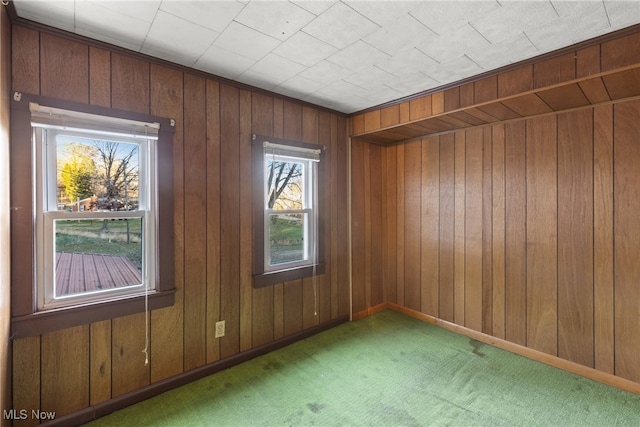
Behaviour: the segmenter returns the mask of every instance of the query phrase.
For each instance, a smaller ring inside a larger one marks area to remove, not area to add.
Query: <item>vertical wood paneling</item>
[[[440,197],[439,179],[440,171],[439,165],[440,159],[439,137],[431,137],[422,140],[422,167],[421,182],[422,206],[420,242],[421,246],[421,310],[425,313],[435,317],[439,317],[439,261]]]
[[[362,223],[365,234],[361,240],[363,246],[361,247],[363,260],[362,264],[363,268],[362,272],[364,301],[363,309],[372,306],[371,299],[371,280],[372,248],[372,234],[371,207],[371,152],[372,148],[370,144],[364,144],[362,148],[362,165],[361,174],[364,191],[362,195]]]
[[[381,172],[382,168],[382,146],[371,146],[370,159],[370,172],[369,176],[371,192],[370,202],[371,208],[371,252],[370,271],[371,279],[370,283],[371,289],[371,305],[375,306],[386,301],[383,291],[383,273],[382,264],[383,264],[382,253],[383,244],[382,223],[383,219],[382,210],[383,205],[382,200],[383,189]]]
[[[111,102],[110,73],[111,69],[111,57],[110,52],[105,50],[94,47],[89,47],[89,103],[93,105],[97,105],[110,108]]]
[[[589,109],[558,115],[558,356],[593,368],[593,332],[594,328],[593,319],[594,294],[593,281],[593,150],[593,112]]]
[[[339,270],[338,265],[339,261],[338,240],[338,229],[339,217],[338,210],[339,190],[340,186],[338,180],[338,147],[337,124],[336,117],[332,115],[329,119],[329,123],[323,126],[321,121],[321,127],[327,131],[330,141],[329,145],[330,169],[330,203],[331,207],[329,221],[331,225],[330,230],[330,256],[326,258],[330,261],[331,278],[330,293],[330,317],[335,319],[338,315],[338,292],[340,287],[339,280]]]
[[[149,113],[150,84],[149,63],[132,57],[114,53],[112,53],[111,72],[112,107],[116,109],[145,113]]]
[[[506,316],[506,267],[505,263],[506,257],[505,241],[506,237],[506,215],[505,202],[506,198],[505,177],[505,128],[503,124],[492,126],[492,235],[491,239],[492,255],[492,335],[505,340],[506,324],[505,320]]]
[[[253,289],[252,302],[252,336],[253,346],[258,346],[272,341],[274,336],[274,288],[270,286],[269,287],[257,288]],[[252,98],[252,131],[257,134],[266,135],[273,135],[274,121],[274,101],[272,97],[260,94],[254,94]]]
[[[220,197],[220,205],[224,207],[221,211],[221,227],[220,240],[221,244],[220,259],[220,320],[225,320],[225,336],[220,339],[220,352],[221,358],[227,357],[237,353],[240,346],[239,304],[240,298],[239,282],[240,264],[240,240],[239,219],[240,213],[239,186],[240,174],[239,170],[240,98],[239,89],[226,85],[220,85],[220,116],[221,120],[220,141],[220,156],[225,160],[221,162],[220,183],[221,192]]]
[[[40,94],[40,36],[39,32],[16,25],[12,25],[12,38],[11,63],[12,67],[11,84],[11,90],[33,94]]]
[[[454,321],[454,184],[455,162],[455,140],[453,134],[447,134],[440,137],[440,161],[439,165],[440,173],[439,192],[440,196],[439,205],[440,226],[439,235],[439,310],[441,318],[448,321]]]
[[[640,251],[637,246],[640,241],[640,176],[638,172],[638,159],[640,159],[640,130],[637,125],[640,114],[640,102],[635,101],[614,105],[614,251],[615,355],[615,374],[633,381],[640,382],[640,352],[637,347],[640,342],[640,319],[637,302],[640,301],[640,287],[637,282],[640,275]]]
[[[181,373],[183,369],[184,342],[183,337],[184,262],[184,188],[183,121],[183,73],[169,68],[154,65],[150,67],[151,101],[150,105],[152,114],[161,116],[174,118],[176,122],[173,138],[173,170],[174,197],[174,268],[176,292],[174,306],[151,312],[151,381],[155,382]]]
[[[593,193],[594,201],[594,326],[594,365],[596,369],[613,374],[614,370],[614,243],[613,231],[614,221],[613,142],[613,107],[609,105],[594,107],[594,136],[593,147],[594,153],[593,176],[594,189]]]
[[[465,189],[466,145],[465,132],[456,132],[455,135],[454,186],[454,322],[461,325],[465,325],[465,247],[466,243],[465,236],[465,202],[466,196]]]
[[[351,243],[352,247],[352,308],[354,313],[360,312],[366,309],[366,301],[365,260],[366,256],[365,252],[366,248],[365,237],[366,232],[365,213],[365,191],[353,191],[351,197],[352,235]],[[358,141],[352,141],[351,146],[352,159],[351,172],[351,180],[353,188],[360,188],[364,189],[366,179],[364,170],[365,154],[365,143]]]
[[[396,152],[397,167],[396,174],[397,178],[396,187],[396,236],[396,255],[397,259],[396,280],[396,297],[398,304],[405,305],[405,208],[404,204],[405,190],[405,179],[404,175],[405,161],[405,145],[398,145]]]
[[[276,284],[274,287],[274,338],[277,339],[284,336],[284,284]],[[273,136],[283,138],[284,136],[284,102],[280,99],[274,99],[274,114],[273,118],[274,122]]]
[[[206,137],[206,115],[205,82],[203,78],[185,74],[184,79],[184,161],[187,166],[184,170],[184,207],[185,241],[184,254],[185,259],[184,286],[184,368],[186,372],[206,363],[206,253],[207,198],[206,175],[207,166]]]
[[[465,159],[464,212],[464,326],[477,331],[482,331],[483,285],[483,143],[483,131],[480,127],[466,132]]]
[[[207,126],[207,175],[206,179],[207,185],[207,278],[207,316],[206,320],[207,342],[207,363],[211,363],[220,359],[220,339],[215,337],[215,323],[220,320],[221,266],[221,246],[220,242],[221,230],[221,209],[219,201],[221,197],[221,148],[220,137],[221,133],[220,116],[220,83],[207,79],[206,86],[206,92],[207,102],[206,106]]]
[[[339,183],[346,183],[340,186],[338,198],[339,212],[346,217],[348,212],[348,198],[349,190],[346,184],[348,181],[348,154],[347,119],[340,116],[336,116],[337,131],[338,161],[339,165],[337,178]],[[339,306],[338,313],[341,317],[350,314],[350,281],[348,239],[340,238],[338,242],[339,260],[338,267],[339,271],[338,275],[339,289]],[[336,225],[339,227],[339,236],[347,236],[349,233],[348,221],[338,221]]]
[[[89,103],[89,50],[88,45],[46,34],[41,34],[41,59],[40,63],[41,69],[41,94],[45,96],[83,103]]]
[[[509,341],[526,346],[527,307],[526,300],[526,221],[525,130],[524,121],[509,123],[505,125],[505,209],[506,215],[505,226],[506,230],[505,249],[505,292],[506,302],[505,306],[506,322],[505,338]]]
[[[13,349],[12,362],[12,382],[13,386],[12,401],[13,408],[41,408],[40,394],[41,392],[41,368],[40,359],[41,355],[40,336],[21,338],[13,341],[12,345]],[[38,420],[28,420],[14,422],[14,425],[23,426],[38,424]]]
[[[142,313],[133,315],[112,319],[112,397],[116,397],[143,387],[149,385],[150,381],[149,365],[145,365],[145,355],[141,352],[145,347],[145,313]]]
[[[492,212],[493,214],[492,179],[492,158],[493,154],[492,127],[485,127],[483,130],[483,155],[482,190],[482,332],[490,335],[492,333],[493,315],[492,305],[493,293],[493,280],[492,276],[493,272],[493,262],[492,257],[493,249],[492,244],[493,232],[492,228],[493,224]]]
[[[396,231],[397,212],[396,208],[397,200],[397,146],[393,146],[385,148],[386,157],[385,172],[386,184],[385,188],[386,192],[386,241],[384,279],[387,292],[386,298],[390,301],[397,303],[397,260],[396,255],[397,236]]]
[[[405,284],[404,289],[405,307],[420,311],[421,297],[421,213],[421,168],[422,160],[421,155],[422,147],[421,140],[415,140],[405,144],[404,157],[404,240],[404,267],[405,271],[404,276]]]
[[[240,296],[239,306],[240,351],[245,351],[250,349],[252,345],[252,270],[253,266],[252,247],[253,198],[252,187],[245,184],[253,182],[252,171],[251,139],[252,107],[251,92],[243,89],[240,93],[240,103],[239,107],[240,119],[239,150],[239,167],[240,171],[239,194],[239,202],[240,216],[239,220],[240,254],[239,288]]]
[[[89,404],[92,405],[108,400],[111,396],[111,320],[104,321],[90,324],[89,348],[91,348],[89,366],[90,379],[89,380]]]
[[[526,232],[527,246],[527,281],[527,346],[553,355],[557,354],[557,219],[557,159],[556,116],[547,116],[526,121],[526,148],[527,228]]]
[[[41,349],[42,353],[41,406],[37,407],[45,411],[50,410],[55,410],[57,416],[62,416],[82,409],[89,405],[89,355],[86,350],[89,345],[89,325],[84,325],[60,331],[53,332],[42,335]]]

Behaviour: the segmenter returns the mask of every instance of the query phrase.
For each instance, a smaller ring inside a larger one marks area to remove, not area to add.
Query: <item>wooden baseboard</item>
[[[443,328],[459,334],[467,336],[476,340],[508,351],[522,356],[593,380],[628,392],[640,395],[640,383],[638,383],[573,362],[517,344],[476,331],[414,310],[403,307],[394,303],[386,303],[389,309],[402,313],[409,316]]]
[[[45,426],[77,426],[94,420],[131,405],[221,371],[249,360],[301,340],[349,321],[349,316],[342,316],[328,322],[299,332],[270,343],[237,354],[231,357],[194,369],[164,380],[159,381],[142,388],[61,417],[40,425]]]
[[[380,304],[375,306],[359,312],[352,315],[352,319],[353,321],[368,317],[376,313],[384,310],[388,308],[389,308],[389,303],[382,303]]]

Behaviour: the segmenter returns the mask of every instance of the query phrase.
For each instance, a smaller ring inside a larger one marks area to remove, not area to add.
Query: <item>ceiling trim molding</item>
[[[634,24],[634,25],[583,41],[549,52],[495,69],[460,80],[391,101],[351,113],[347,116],[351,117],[373,111],[396,105],[432,94],[442,92],[487,78],[495,76],[527,66],[542,62],[547,60],[590,47],[615,39],[639,32],[640,32],[640,24]]]
[[[158,58],[139,52],[133,51],[122,47],[53,27],[27,19],[18,16],[14,5],[12,1],[6,6],[11,25],[17,25],[66,39],[127,56],[170,68],[183,72],[187,72],[191,74],[214,80],[220,83],[235,87],[242,90],[246,90],[280,99],[334,114],[346,118],[350,117],[350,114],[335,110],[281,94],[239,82],[220,76],[183,65]]]

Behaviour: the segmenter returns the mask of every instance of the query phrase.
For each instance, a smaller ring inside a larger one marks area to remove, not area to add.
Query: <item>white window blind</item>
[[[265,154],[286,157],[294,159],[304,159],[316,162],[320,162],[321,149],[313,149],[302,147],[272,143],[268,141],[264,141],[263,144]]]

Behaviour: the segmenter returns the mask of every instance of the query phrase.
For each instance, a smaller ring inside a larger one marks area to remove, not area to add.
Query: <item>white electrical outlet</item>
[[[223,337],[225,334],[225,321],[223,320],[221,321],[216,322],[215,327],[215,336],[213,337],[218,338]]]

